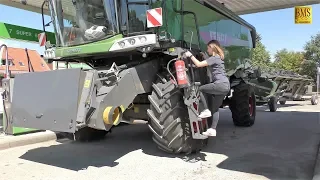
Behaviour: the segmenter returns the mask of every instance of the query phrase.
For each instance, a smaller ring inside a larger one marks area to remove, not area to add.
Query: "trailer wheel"
[[[184,103],[183,99],[183,95],[180,89],[175,86],[172,82],[167,80],[163,78],[159,78],[159,80],[153,85],[153,89],[152,94],[148,96],[150,103],[150,107],[147,111],[150,120],[148,125],[153,134],[153,140],[158,146],[158,148],[166,152],[175,154],[182,153],[191,153],[199,151],[207,143],[203,140],[196,140],[192,139],[190,124],[188,117],[188,111],[187,107]]]
[[[252,126],[255,122],[256,110],[256,100],[255,93],[251,85],[250,85],[243,82],[241,83],[235,87],[233,97],[231,98],[230,105],[230,109],[232,113],[232,115],[233,121],[235,126],[248,127]]]
[[[270,111],[271,112],[276,112],[277,108],[277,98],[274,96],[270,97],[270,98],[268,102],[268,104]]]
[[[285,105],[286,104],[286,100],[282,100],[278,102],[282,105]]]
[[[311,100],[311,104],[313,105],[317,105],[318,103],[318,96],[316,95],[312,95]]]
[[[85,127],[80,129],[74,133],[66,133],[65,137],[71,140],[82,142],[86,142],[90,141],[103,139],[105,136],[109,131],[101,130],[94,129],[89,127]]]

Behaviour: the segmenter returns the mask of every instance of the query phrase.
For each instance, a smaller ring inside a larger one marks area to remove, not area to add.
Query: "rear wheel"
[[[232,113],[232,115],[233,121],[236,126],[248,127],[252,126],[255,122],[256,110],[256,99],[255,94],[253,89],[250,85],[243,82],[241,83],[235,87],[233,95],[230,102],[230,109]]]
[[[285,105],[286,104],[286,100],[282,100],[278,102],[282,105]]]
[[[268,102],[268,105],[271,112],[276,112],[277,108],[277,98],[274,96],[270,97],[270,98]]]
[[[149,125],[149,129],[153,132],[153,141],[157,144],[159,149],[171,153],[190,153],[198,151],[207,143],[203,140],[196,140],[192,139],[192,137],[187,107],[184,103],[183,98],[183,94],[180,89],[175,86],[171,81],[167,81],[165,78],[159,77],[159,80],[153,85],[153,89],[152,94],[148,96],[150,103],[150,109],[147,110],[147,113],[150,119]]]
[[[318,103],[318,96],[317,95],[313,95],[311,98],[311,104],[313,105],[317,105]]]

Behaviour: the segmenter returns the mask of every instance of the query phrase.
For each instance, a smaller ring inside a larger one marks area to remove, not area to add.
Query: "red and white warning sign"
[[[44,32],[39,34],[38,33],[38,38],[40,46],[44,46],[46,42],[46,37]]]
[[[149,28],[153,27],[157,27],[162,26],[163,22],[162,15],[162,8],[157,8],[153,9],[147,10],[147,27]]]

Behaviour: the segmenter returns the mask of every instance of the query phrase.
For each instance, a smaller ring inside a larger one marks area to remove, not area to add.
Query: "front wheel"
[[[232,113],[232,115],[233,121],[235,126],[249,127],[253,125],[255,123],[256,109],[256,99],[254,90],[251,85],[250,85],[243,82],[241,83],[235,87],[233,95],[230,102],[230,109]]]
[[[204,140],[196,140],[192,139],[191,129],[190,124],[187,107],[184,103],[183,98],[183,94],[180,89],[175,86],[171,81],[168,81],[164,78],[159,78],[157,82],[153,85],[153,89],[152,94],[148,96],[150,103],[150,109],[147,110],[147,113],[150,119],[149,125],[148,125],[153,134],[153,140],[158,146],[158,148],[166,152],[177,154],[180,153],[190,153],[199,151],[206,144]]]

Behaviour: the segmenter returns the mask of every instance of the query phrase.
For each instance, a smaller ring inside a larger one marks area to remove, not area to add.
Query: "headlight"
[[[124,42],[120,42],[119,45],[122,49],[123,48],[125,47],[125,43]]]
[[[145,36],[141,36],[143,37],[140,37],[140,42],[143,43],[147,41],[147,40]]]
[[[134,45],[135,43],[135,39],[131,38],[133,39],[130,39],[128,40],[131,45]]]
[[[131,49],[139,47],[145,47],[145,50],[148,51],[148,47],[145,46],[154,45],[157,43],[156,36],[156,34],[145,34],[147,35],[142,35],[127,37],[122,39],[117,42],[115,42],[109,50],[110,51],[114,51],[127,49]]]

